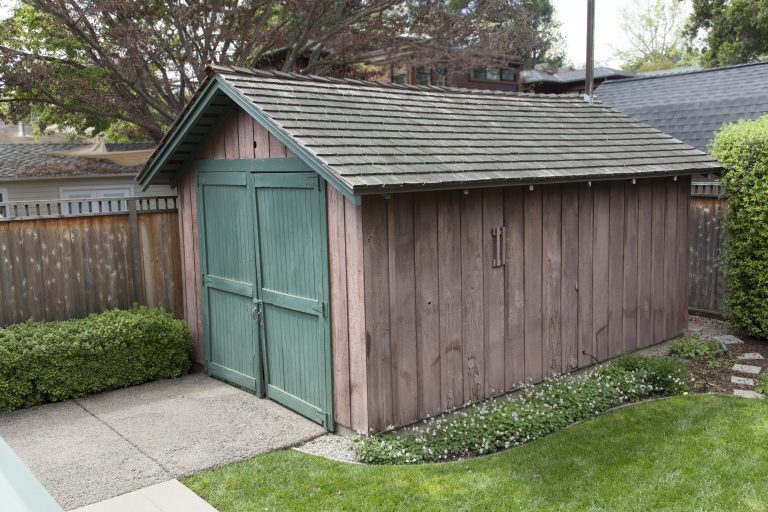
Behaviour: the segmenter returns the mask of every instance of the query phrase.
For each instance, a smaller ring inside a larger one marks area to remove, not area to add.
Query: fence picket
[[[109,203],[102,201],[83,201],[15,203],[0,203],[0,211],[8,214],[0,218],[0,260],[6,261],[0,270],[0,327],[28,320],[55,321],[102,311],[116,305],[125,306],[136,303],[163,307],[179,318],[183,318],[178,222],[175,198],[162,197],[151,203],[133,198],[122,198]],[[141,284],[149,279],[153,284],[152,294],[145,294]],[[82,209],[89,213],[74,215],[70,213]],[[119,203],[121,212],[112,211]]]

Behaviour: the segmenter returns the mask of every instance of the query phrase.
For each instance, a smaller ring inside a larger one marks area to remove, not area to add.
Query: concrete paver
[[[755,380],[751,378],[736,376],[731,376],[731,383],[750,386],[754,386],[755,384]]]
[[[763,394],[755,392],[756,391],[736,389],[733,391],[733,395],[745,398],[764,399],[765,397]]]
[[[76,509],[72,512],[216,512],[216,509],[178,481],[174,479],[97,503]]]
[[[0,434],[58,502],[67,510],[87,505],[219,465],[305,442],[326,432],[322,427],[272,401],[263,399],[202,374],[193,374],[177,379],[159,381],[91,396],[83,399],[43,405],[0,416]]]
[[[720,336],[715,336],[714,338],[715,340],[727,345],[730,344],[738,344],[743,343],[743,341],[737,337],[732,335],[722,335]]]
[[[762,367],[750,365],[736,364],[732,367],[733,371],[744,373],[752,374],[756,375],[760,373]]]

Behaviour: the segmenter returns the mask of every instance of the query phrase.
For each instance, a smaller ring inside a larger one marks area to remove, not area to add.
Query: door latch
[[[251,313],[252,318],[260,325],[264,324],[263,323],[263,301],[259,299],[254,298],[253,300],[254,306]]]

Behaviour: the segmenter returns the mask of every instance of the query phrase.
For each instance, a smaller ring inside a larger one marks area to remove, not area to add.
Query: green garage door
[[[328,318],[325,197],[316,173],[260,173],[252,175],[255,187],[259,281],[259,296],[263,307],[262,347],[265,357],[264,375],[267,396],[308,417],[331,428],[330,346],[329,339]]]
[[[268,397],[332,429],[332,405],[325,193],[322,182],[315,173],[293,172],[240,173],[212,170],[198,173],[201,260],[203,276],[203,316],[206,339],[206,356],[209,374],[262,394],[262,379]],[[221,161],[221,168],[226,169],[227,161]]]
[[[254,300],[256,285],[256,257],[253,239],[253,206],[246,173],[226,172],[198,172],[198,196],[202,282],[202,299],[207,369],[210,375],[220,378],[262,395],[260,370],[258,333]]]

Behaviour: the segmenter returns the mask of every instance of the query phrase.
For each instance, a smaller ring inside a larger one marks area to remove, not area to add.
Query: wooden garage
[[[669,136],[599,104],[590,105],[578,97],[478,91],[387,84],[211,66],[207,78],[138,178],[143,187],[164,183],[178,186],[183,263],[185,316],[196,342],[195,359],[213,375],[283,403],[333,430],[337,424],[364,433],[404,424],[513,389],[523,383],[579,368],[677,336],[686,326],[688,210],[691,174],[719,172],[717,161]]]

